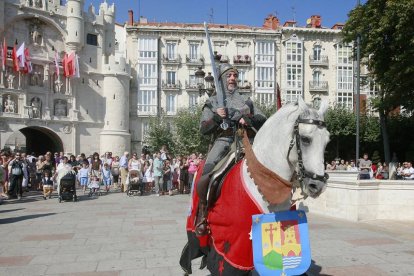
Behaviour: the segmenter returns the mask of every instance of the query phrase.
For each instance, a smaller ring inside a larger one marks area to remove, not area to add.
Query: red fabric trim
[[[256,206],[261,213],[264,213],[264,211],[260,205],[253,196],[250,192],[247,192],[247,193],[249,197]],[[242,167],[243,169],[244,160],[243,162],[240,171],[240,178],[242,183],[245,190],[248,191],[247,185],[245,181],[244,182],[243,172]]]

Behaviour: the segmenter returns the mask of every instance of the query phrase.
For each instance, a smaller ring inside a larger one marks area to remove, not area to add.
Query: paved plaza
[[[31,192],[20,201],[10,200],[0,206],[0,275],[147,275],[184,275],[178,263],[182,248],[186,242],[185,219],[190,195],[129,197],[120,193],[111,193],[100,197],[90,198],[81,194],[79,203],[65,202],[59,204],[56,198],[44,200],[39,193]],[[309,221],[313,264],[308,275],[414,275],[414,222],[374,221],[356,223],[308,214]],[[199,276],[209,275],[207,271],[197,271],[197,262],[194,266],[194,275]]]

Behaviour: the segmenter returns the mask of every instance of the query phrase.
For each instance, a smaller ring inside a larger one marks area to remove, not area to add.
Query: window
[[[139,50],[138,48],[139,53],[139,57],[142,58],[156,59],[157,58],[158,42],[156,38],[140,38],[139,41]]]
[[[321,74],[321,72],[319,71],[314,71],[312,75],[313,81],[313,83],[317,84],[319,83],[321,79],[320,80]]]
[[[256,93],[256,97],[259,102],[260,103],[264,105],[274,105],[275,102],[274,97],[275,97],[274,93],[266,93],[258,92],[260,93]]]
[[[352,91],[353,87],[353,70],[352,66],[338,66],[337,69],[337,89],[339,90],[343,90]]]
[[[300,64],[288,64],[286,65],[287,75],[287,87],[290,88],[302,88],[302,65]]]
[[[144,113],[151,114],[155,114],[157,110],[157,104],[156,91],[154,90],[142,90],[138,92],[138,111]]]
[[[144,85],[156,85],[157,83],[157,71],[156,64],[139,64],[139,84]]]
[[[343,64],[352,65],[353,61],[352,60],[352,47],[350,46],[339,44],[337,48],[337,63],[339,64]]]
[[[146,137],[148,133],[149,129],[149,122],[143,122],[142,125],[142,142],[144,139],[144,137]]]
[[[285,103],[294,102],[296,102],[298,98],[302,96],[302,94],[300,90],[287,90],[284,99],[285,97]]]
[[[286,58],[287,62],[302,62],[302,43],[301,41],[297,42],[295,38],[294,40],[288,41],[286,43]]]
[[[313,49],[313,60],[316,61],[321,61],[321,55],[322,47],[319,45],[315,45]]]
[[[171,115],[175,115],[176,113],[176,108],[177,104],[176,101],[177,99],[176,94],[171,93],[167,93],[169,94],[166,94],[166,110],[167,114]]]
[[[176,60],[176,43],[167,42],[167,56],[168,60]]]
[[[190,43],[189,48],[190,52],[189,53],[189,58],[192,62],[193,61],[199,60],[200,56],[200,44],[198,43]]]
[[[197,80],[194,74],[191,75],[190,73],[189,78],[189,87],[192,88],[196,88],[197,86]]]
[[[348,109],[352,109],[353,107],[353,93],[351,92],[338,92],[337,95],[337,103],[338,105]]]
[[[174,71],[167,71],[167,85],[175,85],[176,83],[176,72]]]
[[[272,67],[257,67],[256,86],[258,87],[262,87],[269,88],[274,87],[274,68]]]
[[[87,44],[89,45],[98,46],[98,44],[97,35],[88,33],[87,36]]]
[[[196,93],[193,93],[189,94],[189,107],[191,108],[195,108],[198,104],[199,95]]]
[[[256,53],[257,61],[270,62],[274,62],[274,58],[275,52],[274,42],[270,41],[258,41],[256,47]]]
[[[238,86],[241,87],[245,87],[248,83],[248,82],[246,78],[246,71],[242,70],[239,70],[238,79],[239,83]]]

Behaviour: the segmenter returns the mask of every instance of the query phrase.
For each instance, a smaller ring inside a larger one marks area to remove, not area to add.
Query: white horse
[[[249,238],[251,227],[251,216],[257,214],[288,210],[295,204],[292,195],[305,198],[309,196],[316,198],[323,192],[326,186],[327,176],[324,171],[324,152],[329,139],[329,133],[325,127],[324,116],[328,106],[323,102],[319,110],[309,108],[300,97],[297,103],[285,105],[277,113],[270,117],[257,133],[252,147],[246,146],[246,158],[234,166],[228,173],[224,179],[220,191],[220,195],[213,205],[209,208],[208,219],[211,234],[207,237],[195,237],[194,230],[194,223],[198,200],[197,193],[193,193],[191,210],[187,222],[187,231],[189,242],[184,249],[180,261],[181,266],[187,273],[191,275],[191,260],[201,256],[207,256],[207,262],[202,261],[202,266],[207,265],[213,275],[249,275],[253,269],[251,242]]]

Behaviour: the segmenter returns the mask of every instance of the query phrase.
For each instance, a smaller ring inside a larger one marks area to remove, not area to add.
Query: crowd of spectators
[[[358,160],[358,165],[353,160],[347,161],[343,160],[334,160],[326,164],[326,170],[333,171],[349,171],[358,172],[358,179],[362,180],[367,179],[385,179],[414,180],[414,169],[411,162],[395,163],[395,171],[391,171],[387,163],[383,162],[379,162],[375,163],[368,158],[368,154],[365,153],[362,158]]]
[[[130,180],[130,172],[135,171],[141,185],[140,194],[153,193],[159,196],[167,194],[172,195],[176,193],[190,193],[194,174],[203,158],[202,154],[198,155],[194,153],[188,156],[181,155],[173,156],[168,153],[166,147],[162,147],[160,151],[153,154],[141,154],[125,152],[122,157],[112,155],[111,151],[101,155],[96,152],[89,156],[83,154],[66,156],[63,152],[57,153],[47,152],[43,155],[29,154],[4,150],[0,150],[0,202],[4,199],[21,199],[23,193],[32,190],[43,191],[43,196],[45,200],[52,197],[53,188],[57,186],[56,177],[60,169],[69,166],[77,173],[77,185],[86,193],[93,183],[97,183],[107,192],[119,189],[123,192],[127,190]]]

